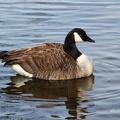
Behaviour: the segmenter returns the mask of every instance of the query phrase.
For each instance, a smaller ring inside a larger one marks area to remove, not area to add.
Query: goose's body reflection
[[[31,94],[32,96],[32,98],[39,98],[52,100],[54,99],[59,101],[60,98],[65,98],[65,100],[63,100],[65,103],[66,108],[68,111],[69,115],[74,116],[72,117],[67,117],[67,119],[75,119],[84,118],[87,114],[88,112],[86,107],[81,107],[81,103],[83,104],[90,101],[88,100],[91,99],[87,97],[90,96],[84,91],[88,91],[92,89],[92,86],[94,82],[94,76],[92,75],[88,77],[74,80],[55,81],[51,81],[34,79],[28,78],[21,76],[18,75],[16,76],[11,77],[11,82],[7,88],[5,88],[6,93],[11,94]],[[42,108],[46,106],[40,105],[36,107]]]

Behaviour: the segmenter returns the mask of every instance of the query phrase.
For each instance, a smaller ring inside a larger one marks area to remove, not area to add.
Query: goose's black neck
[[[75,60],[82,54],[77,48],[74,38],[73,33],[72,35],[68,34],[65,39],[64,46],[64,51],[68,54]]]

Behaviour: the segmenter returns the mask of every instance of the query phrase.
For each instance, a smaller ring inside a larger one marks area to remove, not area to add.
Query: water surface
[[[75,80],[65,81],[59,81],[31,80],[31,79],[15,75],[15,72],[8,67],[3,67],[3,63],[0,63],[0,119],[5,120],[9,119],[18,120],[22,119],[25,120],[45,120],[49,119],[53,120],[72,119],[99,120],[107,120],[119,119],[120,115],[120,73],[120,67],[119,63],[120,57],[119,53],[120,43],[120,14],[120,0],[103,0],[99,1],[93,0],[80,0],[82,1],[74,0],[60,0],[62,1],[54,0],[10,0],[1,0],[0,3],[0,51],[5,50],[11,50],[17,48],[31,46],[47,42],[58,42],[63,43],[64,39],[66,35],[72,28],[79,27],[85,29],[89,36],[97,42],[95,43],[81,43],[77,44],[80,51],[86,54],[92,58],[94,62],[95,66],[94,76],[89,77]]]

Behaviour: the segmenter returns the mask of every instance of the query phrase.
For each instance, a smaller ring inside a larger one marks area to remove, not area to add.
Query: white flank
[[[90,76],[93,72],[94,68],[93,62],[89,57],[84,54],[81,55],[81,56],[77,58],[77,64],[78,64],[80,68],[82,73],[82,77]]]
[[[76,42],[83,42],[82,37],[81,39],[80,34],[79,36],[77,32],[72,33],[74,34],[74,38]]]
[[[17,72],[19,74],[23,76],[29,77],[33,77],[33,74],[31,74],[25,71],[19,64],[16,64],[11,66],[13,70]]]

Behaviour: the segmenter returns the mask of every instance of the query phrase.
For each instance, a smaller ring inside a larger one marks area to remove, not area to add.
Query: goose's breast
[[[77,63],[80,68],[82,73],[82,77],[90,76],[93,72],[94,68],[94,65],[92,59],[91,59],[87,56],[84,54],[83,54],[77,58]]]

